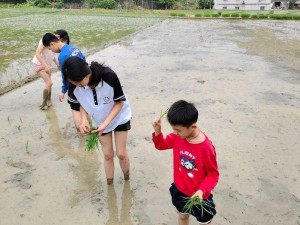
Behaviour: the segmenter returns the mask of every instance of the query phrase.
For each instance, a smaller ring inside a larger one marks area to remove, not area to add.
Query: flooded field
[[[95,14],[78,16],[68,14],[64,15],[60,12],[50,12],[43,14],[24,14],[0,18],[0,46],[1,50],[0,59],[0,95],[9,91],[37,78],[35,73],[32,68],[31,61],[35,53],[39,41],[46,32],[52,32],[58,29],[64,29],[68,31],[72,45],[78,46],[82,50],[85,55],[89,55],[98,51],[107,45],[111,44],[125,36],[135,33],[139,30],[150,26],[161,20],[157,18],[130,17],[104,16]]]
[[[89,56],[88,61],[98,61],[110,66],[119,75],[132,107],[133,115],[128,147],[131,161],[131,180],[125,183],[116,158],[115,182],[113,186],[107,187],[103,167],[102,151],[91,153],[84,151],[85,137],[78,136],[72,122],[67,102],[61,103],[55,97],[60,92],[61,78],[59,73],[54,73],[53,99],[54,104],[47,112],[37,109],[42,95],[42,80],[36,80],[0,97],[0,115],[2,127],[0,131],[0,200],[0,212],[1,224],[43,225],[64,224],[80,225],[84,224],[127,225],[168,225],[177,223],[177,214],[171,203],[168,189],[172,181],[172,151],[157,152],[151,142],[152,120],[160,115],[161,111],[180,98],[194,102],[199,110],[199,126],[210,138],[216,147],[220,173],[220,180],[213,194],[218,210],[213,225],[274,225],[291,225],[300,224],[300,165],[299,161],[300,107],[300,21],[212,20],[165,20]],[[163,121],[164,134],[171,131],[167,121]],[[191,217],[190,224],[197,225],[195,219]]]

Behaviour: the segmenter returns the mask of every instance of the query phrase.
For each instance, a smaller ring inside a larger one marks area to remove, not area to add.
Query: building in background
[[[214,0],[214,9],[219,9],[238,10],[262,10],[281,9],[288,9],[289,5],[289,1],[285,0]]]

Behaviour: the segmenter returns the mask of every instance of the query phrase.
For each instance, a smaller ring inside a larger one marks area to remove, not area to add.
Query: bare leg
[[[114,159],[113,161],[114,153],[112,139],[112,133],[110,133],[99,137],[101,143],[102,149],[104,156],[104,167],[107,180],[108,185],[109,184],[112,184],[113,179],[114,175]]]
[[[114,132],[115,138],[116,153],[118,158],[119,158],[119,163],[124,175],[124,179],[127,180],[129,180],[129,174],[130,164],[128,155],[127,150],[127,141],[128,131],[117,131],[119,132]]]
[[[45,84],[43,92],[43,101],[41,105],[40,104],[40,109],[44,110],[48,109],[47,100],[48,102],[49,95],[51,92],[51,88],[53,83],[52,82],[51,78],[51,74],[46,72],[43,70],[42,70],[37,73],[39,77],[40,77],[44,80]]]
[[[183,214],[179,213],[178,220],[178,224],[181,225],[188,225],[189,223],[189,214]]]

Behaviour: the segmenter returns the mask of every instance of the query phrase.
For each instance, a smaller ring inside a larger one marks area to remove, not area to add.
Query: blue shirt
[[[62,69],[64,61],[69,57],[74,56],[76,56],[84,60],[86,60],[85,57],[81,51],[76,47],[66,44],[61,48],[61,51],[58,58],[59,64],[61,69]],[[68,85],[69,85],[68,81],[66,80],[64,75],[62,71],[61,76],[62,74],[62,87],[61,91],[62,93],[66,93],[68,89]]]

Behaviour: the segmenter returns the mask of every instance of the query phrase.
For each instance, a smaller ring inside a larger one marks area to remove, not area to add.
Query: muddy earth
[[[47,112],[38,109],[42,97],[43,81],[38,79],[0,97],[0,116],[1,120],[0,141],[0,225],[7,225],[118,225],[166,225],[177,224],[177,214],[172,205],[168,189],[172,181],[172,151],[156,152],[151,140],[152,120],[176,100],[183,99],[194,102],[199,110],[199,126],[210,138],[216,147],[220,173],[220,180],[213,194],[218,213],[214,220],[214,225],[271,225],[275,224],[288,225],[300,224],[300,146],[299,141],[300,109],[300,22],[290,21],[202,20],[166,20],[108,47],[97,53],[88,57],[88,61],[98,61],[110,66],[118,74],[131,103],[133,114],[128,146],[131,163],[131,180],[125,183],[116,157],[115,181],[112,186],[107,187],[103,167],[103,156],[101,151],[85,152],[85,138],[77,134],[72,121],[69,107],[66,102],[60,103],[58,99],[61,83],[60,72],[53,73],[53,105]],[[172,131],[165,119],[162,127],[165,133]],[[189,224],[198,224],[193,217]]]

